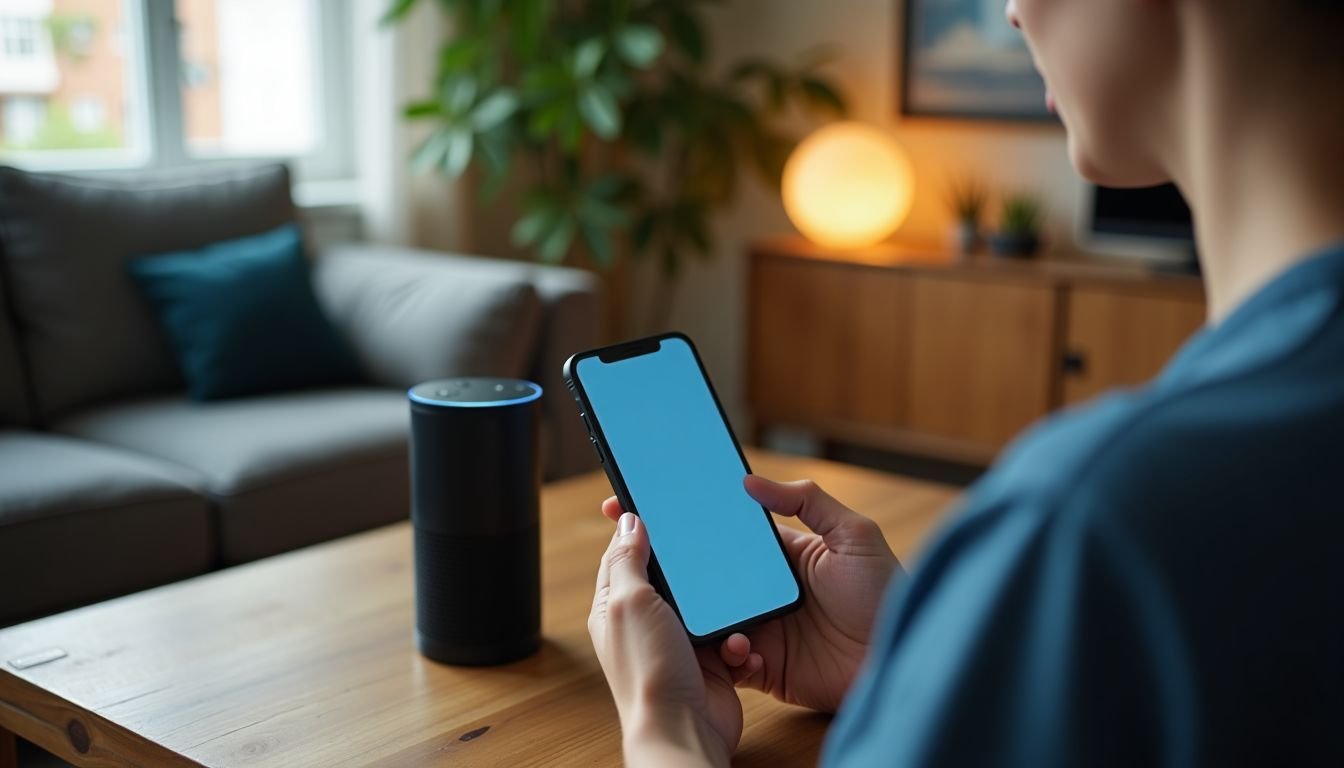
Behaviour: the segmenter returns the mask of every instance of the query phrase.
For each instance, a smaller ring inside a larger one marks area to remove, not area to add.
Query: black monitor
[[[1174,240],[1192,243],[1194,238],[1193,225],[1190,210],[1179,190],[1171,183],[1159,186],[1137,189],[1117,189],[1095,186],[1091,228],[1096,234],[1130,236]]]
[[[1152,258],[1167,262],[1189,262],[1194,260],[1194,228],[1190,209],[1178,189],[1172,183],[1159,186],[1135,189],[1120,189],[1092,186],[1089,211],[1083,233],[1084,247],[1103,252]]]

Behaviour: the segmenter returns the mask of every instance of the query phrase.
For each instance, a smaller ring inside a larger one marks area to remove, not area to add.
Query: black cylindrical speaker
[[[541,386],[515,379],[459,378],[427,382],[410,388],[412,513],[416,588],[416,639],[421,653],[436,661],[465,665],[501,664],[530,655],[541,646],[539,499],[541,472],[538,439]]]

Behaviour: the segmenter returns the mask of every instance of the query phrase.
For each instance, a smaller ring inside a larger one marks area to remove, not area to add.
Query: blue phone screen
[[[607,363],[594,356],[577,362],[578,377],[632,500],[647,529],[653,549],[687,629],[700,637],[790,604],[799,597],[797,585],[772,528],[774,524],[741,485],[747,472],[689,345],[682,339],[666,338],[656,352]]]

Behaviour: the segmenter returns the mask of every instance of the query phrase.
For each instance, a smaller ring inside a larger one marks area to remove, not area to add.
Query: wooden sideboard
[[[796,237],[762,240],[751,248],[748,303],[749,399],[759,435],[773,426],[807,428],[823,439],[975,464],[987,464],[1013,436],[1046,413],[1113,387],[1141,383],[1155,374],[1178,347],[1205,322],[1203,286],[1194,276],[1157,273],[1141,265],[1070,258],[1007,260],[987,257],[957,258],[935,248],[886,245],[842,255],[829,253]]]

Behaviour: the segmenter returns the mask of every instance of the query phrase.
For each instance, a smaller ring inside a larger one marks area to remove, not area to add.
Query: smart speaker
[[[529,655],[540,647],[540,583],[538,414],[542,387],[527,381],[493,378],[457,378],[425,382],[409,389],[411,416],[411,470],[416,600],[416,637],[419,650],[432,660],[459,665],[503,664]]]

